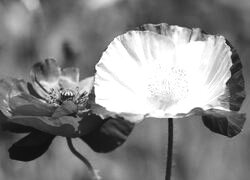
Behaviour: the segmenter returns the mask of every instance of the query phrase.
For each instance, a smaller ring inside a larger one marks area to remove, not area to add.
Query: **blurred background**
[[[211,34],[223,34],[238,50],[243,63],[247,94],[250,95],[250,63],[249,59],[250,53],[250,0],[244,0],[76,0],[72,1],[68,0],[0,0],[0,77],[3,78],[7,76],[28,78],[30,68],[34,62],[50,57],[55,58],[62,67],[69,66],[78,66],[81,70],[81,79],[94,74],[94,66],[100,58],[102,53],[114,37],[145,23],[159,23],[163,22],[190,27],[199,27]],[[191,118],[175,120],[174,139],[174,149],[173,180],[249,180],[250,174],[250,122],[247,121],[241,134],[231,139],[213,133],[204,127],[200,117],[191,117]],[[165,175],[165,165],[168,128],[166,120],[149,119],[137,125],[125,144],[110,154],[98,154],[94,152],[80,140],[74,140],[77,149],[88,158],[95,168],[99,169],[104,180],[163,180]],[[46,154],[34,161],[26,163],[10,160],[7,151],[8,147],[22,136],[1,132],[0,137],[0,180],[77,180],[88,179],[86,168],[68,149],[65,139],[58,136],[53,142]],[[242,112],[247,112],[250,107],[249,97],[247,98],[242,108]]]

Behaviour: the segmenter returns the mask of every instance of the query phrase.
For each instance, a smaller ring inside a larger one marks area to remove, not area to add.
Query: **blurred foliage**
[[[55,1],[47,0],[0,0],[0,74],[1,78],[9,76],[29,78],[29,70],[33,63],[48,57],[56,58],[61,66],[78,66],[81,70],[81,77],[89,76],[94,74],[94,66],[109,43],[116,36],[145,23],[158,23],[163,22],[191,27],[199,27],[209,33],[216,34],[223,34],[236,48],[241,56],[247,88],[247,92],[249,96],[250,70],[249,52],[250,38],[249,30],[250,26],[250,0],[244,0],[103,0],[59,0]],[[173,179],[180,180],[221,180],[232,179],[249,180],[250,171],[250,124],[246,122],[243,132],[232,140],[212,133],[203,126],[200,116],[186,119],[174,120],[175,126],[174,166]],[[79,140],[74,141],[77,147],[93,164],[100,172],[104,179],[114,180],[153,179],[164,179],[167,138],[167,121],[163,120],[149,119],[138,125],[124,145],[113,152],[108,154],[96,154]],[[70,153],[63,138],[57,138],[47,153],[37,160],[29,163],[24,163],[13,161],[8,158],[7,149],[18,137],[1,131],[0,152],[0,180],[12,180],[16,179],[23,180],[51,180],[74,180],[87,179],[88,175],[85,166]],[[242,109],[245,113],[250,108],[249,99],[247,98]]]

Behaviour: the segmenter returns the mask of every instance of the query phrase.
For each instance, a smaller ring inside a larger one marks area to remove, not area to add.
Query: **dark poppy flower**
[[[32,67],[31,74],[31,83],[26,81],[12,78],[0,80],[0,120],[2,129],[18,133],[30,133],[19,141],[13,144],[9,151],[11,159],[23,161],[30,161],[42,155],[48,148],[55,136],[61,136],[69,138],[74,138],[78,137],[84,140],[94,150],[98,152],[107,152],[114,149],[124,142],[133,127],[133,123],[127,121],[122,118],[103,118],[93,113],[91,108],[95,106],[90,103],[89,97],[95,96],[91,94],[93,85],[94,77],[89,77],[79,81],[79,68],[68,68],[62,69],[57,65],[54,59],[48,59],[43,62],[38,62]]]
[[[148,117],[161,118],[182,118],[193,115],[200,115],[206,127],[215,132],[230,137],[234,136],[240,132],[245,121],[245,114],[239,111],[245,96],[242,68],[239,57],[235,50],[223,36],[206,34],[198,28],[191,29],[177,26],[172,26],[163,23],[157,25],[149,24],[143,25],[137,30],[128,32],[117,37],[112,41],[96,66],[96,72],[94,89],[96,98],[95,102],[114,114],[118,114],[133,123],[138,122]]]

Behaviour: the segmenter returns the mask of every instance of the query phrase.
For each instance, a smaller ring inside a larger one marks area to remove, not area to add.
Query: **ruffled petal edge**
[[[205,126],[213,132],[229,137],[233,137],[240,133],[246,120],[246,114],[242,113],[226,111],[211,109],[213,110],[206,111],[202,117],[202,120]]]
[[[231,73],[230,79],[226,82],[227,88],[226,92],[221,98],[221,105],[230,110],[235,111],[239,111],[245,98],[245,88],[243,74],[242,70],[242,66],[239,55],[236,50],[229,41],[225,38],[225,43],[230,47],[232,64],[233,64],[230,69]],[[182,27],[175,25],[169,25],[166,23],[161,23],[159,24],[145,24],[139,27],[138,26],[138,30],[143,31],[148,31],[163,35],[168,37],[173,40],[175,44],[182,43],[187,43],[193,41],[202,41],[206,40],[211,36],[219,36],[217,35],[211,35],[199,28],[190,28]]]

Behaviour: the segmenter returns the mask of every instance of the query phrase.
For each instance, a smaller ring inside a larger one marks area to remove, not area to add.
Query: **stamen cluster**
[[[85,107],[88,99],[87,93],[85,90],[84,92],[80,94],[79,91],[79,87],[77,87],[75,91],[71,89],[62,88],[58,89],[60,90],[52,88],[51,89],[49,93],[49,96],[48,103],[57,105],[61,105],[64,101],[71,101],[75,103],[77,105],[81,107]]]

